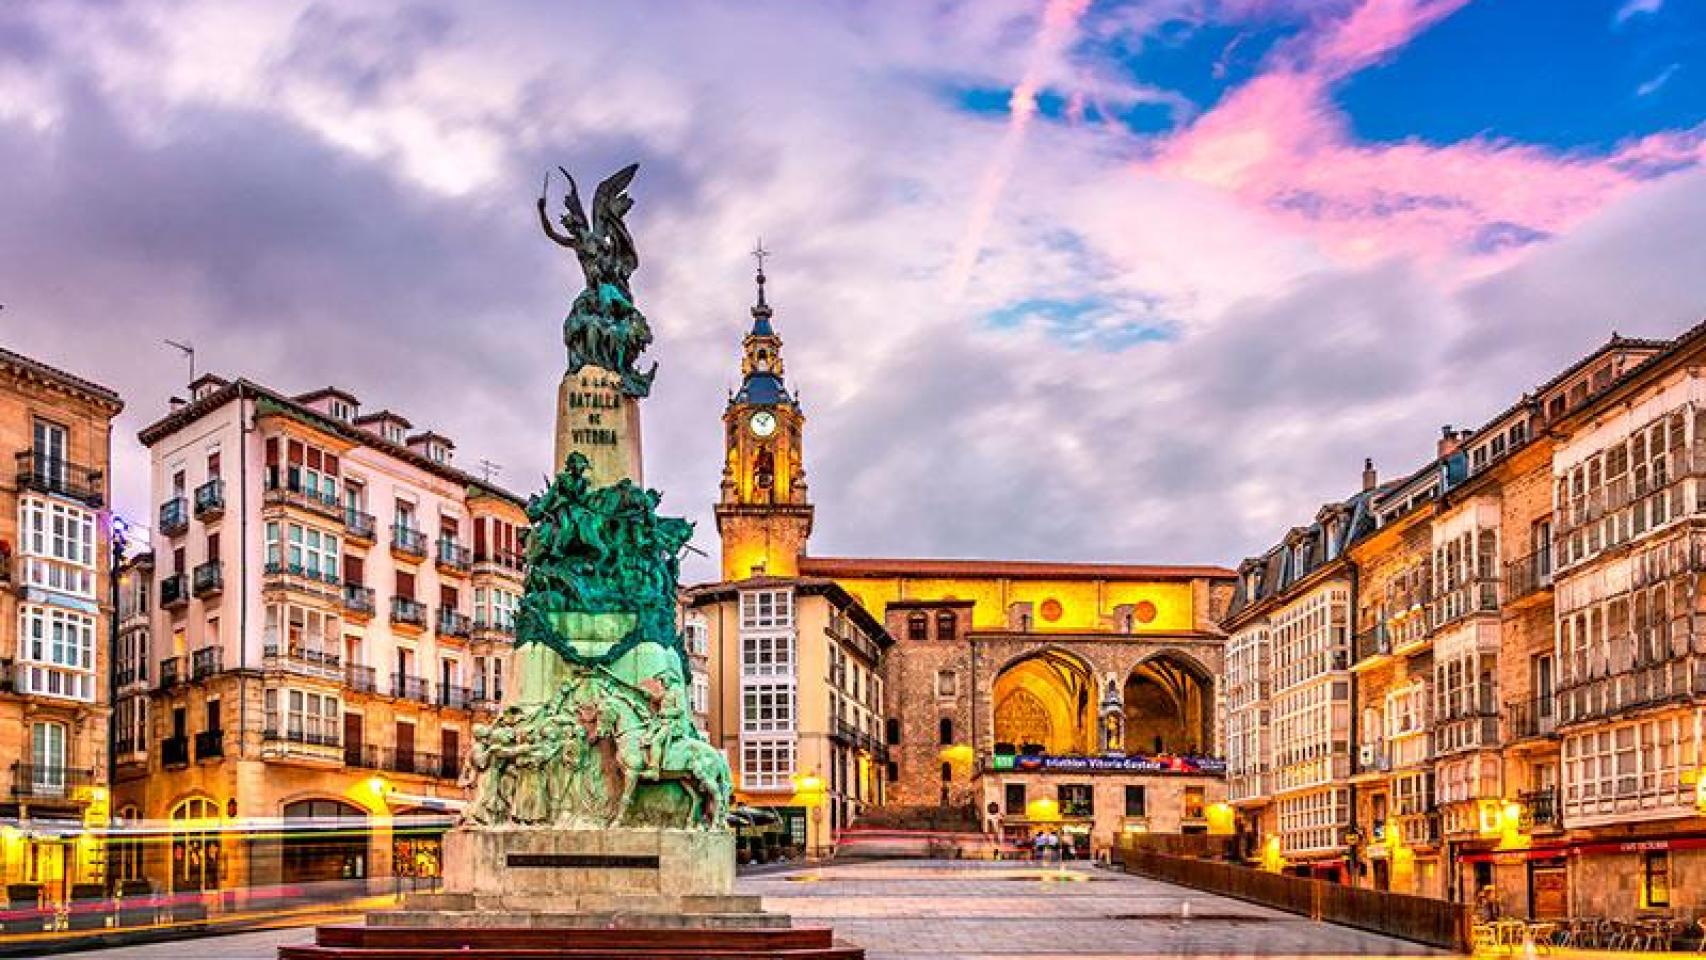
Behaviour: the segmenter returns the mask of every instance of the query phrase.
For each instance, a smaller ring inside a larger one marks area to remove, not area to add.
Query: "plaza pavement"
[[[1042,868],[1020,863],[895,861],[809,867],[740,878],[741,891],[763,895],[766,909],[791,914],[798,925],[831,924],[839,937],[867,948],[869,960],[1065,960],[1193,956],[1262,958],[1439,955],[1419,945],[1312,921],[1237,901],[1079,864]],[[298,927],[78,954],[74,956],[141,960],[272,960],[278,944],[309,941],[312,932]],[[347,917],[327,917],[319,922],[349,922]]]

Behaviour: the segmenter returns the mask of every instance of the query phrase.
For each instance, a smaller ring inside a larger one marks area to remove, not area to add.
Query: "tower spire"
[[[773,254],[764,247],[761,236],[750,253],[757,263],[756,278],[757,292],[755,305],[750,309],[754,320],[753,335],[769,336],[774,335],[769,322],[772,311],[766,300],[765,286],[767,279],[764,269],[765,259]]]

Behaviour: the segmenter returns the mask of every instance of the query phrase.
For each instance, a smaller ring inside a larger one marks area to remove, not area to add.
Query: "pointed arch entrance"
[[[1094,720],[1095,682],[1088,664],[1078,656],[1054,647],[1022,656],[1008,663],[996,676],[993,689],[995,739],[998,745],[1010,745],[1014,751],[1068,755],[1095,752],[1096,726]]]
[[[1125,725],[1125,748],[1128,753],[1204,755],[1213,746],[1213,679],[1200,664],[1180,654],[1164,652],[1139,663],[1126,678],[1122,695]]]

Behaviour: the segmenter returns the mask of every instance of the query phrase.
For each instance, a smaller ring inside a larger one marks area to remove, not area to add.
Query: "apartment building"
[[[153,588],[131,606],[117,666],[130,725],[116,742],[116,807],[125,818],[166,825],[171,842],[147,845],[143,872],[175,892],[323,880],[371,882],[438,872],[436,838],[464,797],[462,761],[475,719],[502,700],[522,573],[521,533],[526,523],[522,500],[453,466],[453,442],[390,411],[364,413],[352,392],[332,387],[292,397],[248,380],[206,376],[190,384],[190,399],[139,434],[149,450],[156,510],[150,565],[134,571]],[[285,829],[224,835],[225,828],[277,821]]]
[[[109,815],[107,765],[108,689],[106,639],[112,613],[109,576],[111,556],[109,499],[111,421],[123,407],[114,391],[29,358],[0,348],[0,552],[0,758],[0,876],[16,908],[32,897],[49,904],[66,902],[77,885],[104,885],[108,881],[102,832]]]
[[[1228,632],[1228,664],[1236,663],[1237,677],[1229,677],[1227,707],[1229,803],[1238,811],[1240,826],[1257,858],[1272,868],[1327,879],[1348,879],[1348,843],[1353,822],[1349,781],[1352,766],[1353,706],[1351,677],[1354,571],[1346,556],[1350,546],[1372,528],[1373,467],[1365,469],[1363,489],[1350,498],[1325,505],[1310,524],[1292,529],[1280,544],[1240,565],[1238,588],[1222,626]]]

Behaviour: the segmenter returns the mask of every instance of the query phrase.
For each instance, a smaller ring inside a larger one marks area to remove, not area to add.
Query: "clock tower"
[[[751,311],[753,326],[742,342],[742,386],[730,396],[725,412],[725,462],[715,516],[722,544],[722,580],[733,581],[756,576],[795,576],[812,527],[813,509],[808,501],[802,450],[804,417],[797,399],[786,389],[781,352],[782,342],[772,326],[772,310],[766,302],[762,244],[758,247],[757,300]]]

